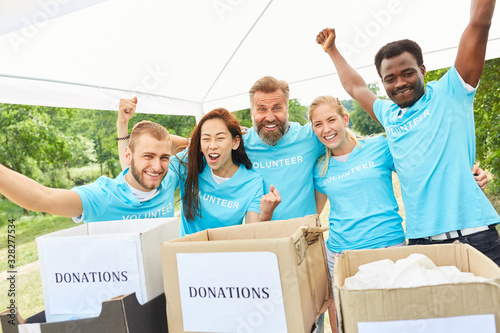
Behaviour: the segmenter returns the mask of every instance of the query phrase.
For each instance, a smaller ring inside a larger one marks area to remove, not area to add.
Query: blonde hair
[[[249,92],[250,102],[253,108],[253,99],[255,92],[259,91],[265,93],[271,93],[280,90],[284,93],[285,97],[286,104],[288,105],[289,101],[289,96],[290,92],[288,83],[282,80],[278,80],[271,76],[265,76],[260,79],[254,83],[254,85],[250,88]]]
[[[155,139],[161,141],[167,141],[171,142],[170,134],[166,128],[159,124],[149,121],[144,120],[136,124],[135,124],[130,134],[129,147],[132,152],[134,152],[135,147],[140,137],[145,134],[149,135]]]
[[[336,110],[340,116],[344,117],[345,115],[349,115],[347,111],[338,99],[328,95],[320,96],[313,100],[309,107],[308,112],[308,120],[312,126],[312,116],[314,112],[319,106],[324,104]],[[332,150],[325,146],[325,155],[321,156],[318,160],[318,170],[320,170],[320,176],[325,176],[328,169],[330,158],[333,155]],[[356,142],[356,146],[360,147],[357,136],[348,128],[346,128],[347,135]]]

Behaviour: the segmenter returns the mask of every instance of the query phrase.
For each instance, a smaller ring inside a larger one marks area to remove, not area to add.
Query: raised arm
[[[459,45],[457,56],[455,62],[455,67],[463,80],[471,86],[476,87],[478,83],[483,70],[489,31],[495,6],[495,0],[471,0],[470,20],[462,35]]]
[[[318,44],[321,44],[324,51],[328,53],[334,64],[342,85],[348,94],[359,103],[361,107],[365,110],[372,119],[379,122],[374,113],[373,108],[373,103],[378,97],[369,90],[364,80],[347,62],[340,53],[336,46],[335,41],[336,35],[334,29],[326,28],[321,31],[317,36],[316,40]]]
[[[0,193],[14,203],[28,210],[37,211],[68,217],[76,217],[82,215],[83,211],[82,203],[80,197],[76,192],[68,190],[48,188],[25,176],[7,168],[0,164]]]
[[[135,112],[136,107],[137,103],[137,96],[132,99],[121,99],[119,105],[118,115],[117,120],[117,136],[119,156],[120,163],[122,170],[128,169],[128,164],[125,157],[125,149],[128,145],[129,141],[128,126],[129,121]]]

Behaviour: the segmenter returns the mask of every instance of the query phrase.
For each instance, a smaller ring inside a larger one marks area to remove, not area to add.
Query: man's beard
[[[149,190],[151,191],[156,189],[159,187],[152,187],[147,185],[144,180],[142,176],[142,172],[136,169],[135,164],[133,159],[132,159],[130,167],[130,172],[131,170],[132,175],[137,182],[139,184],[144,188]]]
[[[282,139],[288,129],[289,123],[287,119],[284,123],[276,121],[276,122],[270,124],[277,124],[279,129],[271,132],[263,130],[264,122],[257,124],[254,121],[253,127],[256,132],[265,144],[270,146],[274,146]],[[268,125],[271,123],[265,123]]]

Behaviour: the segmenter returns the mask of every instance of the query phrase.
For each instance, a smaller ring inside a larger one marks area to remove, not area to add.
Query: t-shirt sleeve
[[[312,129],[312,127],[309,123],[305,125],[307,133],[306,135],[310,138],[310,140],[313,146],[310,148],[315,150],[313,151],[316,151],[316,158],[318,158],[322,156],[325,152],[325,147],[318,138]]]
[[[91,184],[86,185],[73,188],[72,191],[76,192],[79,195],[82,202],[84,221],[93,221],[98,220],[107,205],[107,196],[105,192],[99,184],[98,185],[99,179],[97,181]]]
[[[446,92],[448,95],[453,96],[454,99],[461,100],[464,102],[472,103],[472,101],[477,89],[470,91],[464,86],[464,83],[461,79],[455,67],[453,65],[443,76],[436,84],[436,87],[441,90]]]
[[[264,193],[264,187],[263,180],[260,176],[255,180],[257,181],[252,182],[252,185],[254,185],[256,189],[254,192],[254,196],[247,209],[247,211],[255,212],[259,214],[260,214],[260,204],[261,198]]]
[[[170,183],[169,186],[174,186],[176,189],[179,185],[180,178],[184,176],[187,171],[185,166],[187,163],[187,148],[181,152],[174,155],[170,158],[169,171],[168,170],[169,176],[167,176]]]
[[[187,147],[186,149],[172,156],[171,156],[170,160],[169,169],[179,172],[180,171],[184,171],[182,170],[183,166],[183,163],[187,163],[187,155],[188,157],[187,151],[188,153]]]
[[[374,113],[379,122],[380,122],[385,129],[387,122],[389,115],[389,111],[388,113],[389,107],[393,104],[391,101],[379,99],[375,99],[373,106]]]
[[[313,174],[313,178],[314,186],[315,190],[316,190],[321,193],[326,194],[320,183],[325,178],[320,176],[321,172],[322,165],[317,161],[314,166]]]
[[[383,136],[380,136],[380,141],[381,145],[384,150],[385,162],[388,168],[393,171],[397,171],[395,169],[394,161],[388,145],[387,139]]]

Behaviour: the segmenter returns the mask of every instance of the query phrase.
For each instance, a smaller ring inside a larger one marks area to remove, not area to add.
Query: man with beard
[[[289,86],[286,82],[270,76],[266,76],[256,81],[249,91],[251,106],[252,128],[243,136],[243,140],[247,154],[252,162],[253,170],[261,174],[264,180],[264,187],[268,188],[272,185],[281,192],[281,203],[274,210],[272,220],[281,220],[295,218],[317,213],[313,176],[313,168],[317,159],[324,153],[325,149],[312,130],[309,124],[303,126],[295,122],[289,122]],[[322,314],[317,322],[318,326],[317,332],[324,332],[324,320]]]
[[[160,125],[146,120],[135,125],[130,135],[130,144],[126,151],[125,157],[130,168],[125,170],[115,180],[102,176],[95,183],[74,188],[70,190],[48,188],[18,173],[0,165],[0,192],[10,200],[25,209],[44,212],[69,217],[75,217],[86,222],[93,222],[111,220],[148,218],[159,217],[174,217],[173,201],[174,197],[174,186],[170,186],[170,177],[167,173],[171,154],[171,139],[167,130]]]
[[[473,100],[483,69],[489,32],[496,0],[472,0],[470,10],[470,20],[462,35],[454,65],[441,79],[424,85],[426,69],[423,63],[422,51],[417,43],[406,39],[390,43],[381,48],[375,57],[375,64],[385,90],[391,101],[378,99],[367,87],[363,79],[342,57],[335,44],[335,30],[325,29],[319,33],[316,40],[332,59],[344,88],[373,119],[381,123],[386,130],[389,145],[400,181],[406,217],[406,233],[410,245],[448,243],[458,241],[472,245],[500,265],[500,238],[494,226],[500,222],[500,217],[479,187],[470,172],[475,156],[475,142]]]
[[[268,188],[272,185],[279,190],[282,199],[281,203],[274,211],[272,220],[280,220],[306,216],[317,212],[314,194],[313,175],[313,168],[316,161],[324,152],[324,147],[313,132],[311,126],[307,124],[303,126],[298,123],[288,121],[289,85],[284,81],[277,80],[269,75],[258,80],[250,89],[251,114],[253,126],[243,138],[246,151],[252,163],[253,169],[264,177],[264,187]]]

